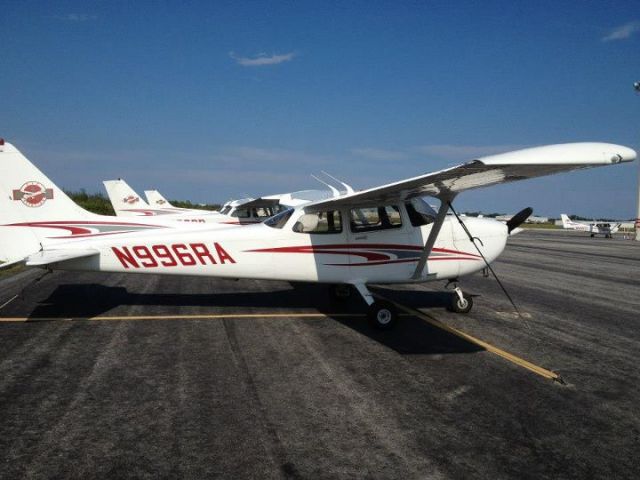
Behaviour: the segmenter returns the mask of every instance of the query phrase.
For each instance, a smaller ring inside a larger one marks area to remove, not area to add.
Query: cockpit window
[[[227,213],[231,210],[231,206],[227,206],[223,208],[220,212],[222,214],[229,214]]]
[[[358,208],[351,210],[351,230],[354,232],[359,232],[379,230],[401,228],[402,222],[399,208],[396,206],[389,205],[376,207]]]
[[[293,227],[293,231],[299,233],[322,234],[333,234],[342,232],[342,220],[340,212],[336,210],[336,211],[317,212],[304,214],[300,217]]]
[[[239,208],[232,212],[231,215],[232,217],[243,218],[249,218],[250,214],[248,209],[246,208]]]
[[[252,208],[252,216],[259,218],[265,218],[273,216],[276,213],[272,207],[268,206],[266,207],[260,207]]]
[[[282,229],[292,215],[294,211],[293,209],[288,209],[283,211],[276,215],[269,218],[263,222],[266,225],[273,228]]]

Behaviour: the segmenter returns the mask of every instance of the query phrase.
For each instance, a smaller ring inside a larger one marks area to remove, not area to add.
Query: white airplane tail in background
[[[111,180],[103,182],[110,200],[117,216],[142,216],[146,215],[145,211],[149,211],[150,207],[123,179]]]
[[[22,260],[24,257],[40,250],[43,236],[42,224],[65,220],[88,221],[103,218],[85,210],[73,202],[69,197],[12,145],[0,140],[0,261],[10,263]]]
[[[155,207],[168,208],[175,208],[171,203],[156,190],[146,190],[144,191],[148,204]]]
[[[561,214],[562,223],[564,228],[570,228],[572,224],[572,222],[569,217],[565,214]]]

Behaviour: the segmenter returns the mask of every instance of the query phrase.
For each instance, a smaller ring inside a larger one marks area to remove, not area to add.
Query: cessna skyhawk
[[[617,232],[621,226],[621,223],[612,224],[607,222],[581,222],[572,220],[565,214],[561,214],[561,217],[564,229],[588,232],[592,238],[598,235],[603,235],[607,238],[612,238],[612,234]]]
[[[125,219],[96,215],[83,210],[31,163],[11,144],[0,142],[0,258],[9,264],[21,262],[29,266],[53,269],[246,278],[353,285],[369,306],[369,319],[379,328],[388,328],[395,323],[397,316],[394,306],[388,302],[374,299],[366,285],[448,280],[453,281],[482,270],[504,250],[509,234],[531,211],[518,215],[506,224],[490,218],[458,218],[447,214],[455,197],[466,190],[578,169],[631,162],[637,157],[635,151],[624,146],[602,143],[579,143],[544,146],[484,157],[450,168],[365,190],[316,201],[284,211],[259,224],[238,228],[215,229],[207,224],[154,224],[152,217]],[[454,311],[467,312],[473,303],[456,285],[451,307]],[[421,200],[422,195],[434,197],[441,203],[437,212]]]

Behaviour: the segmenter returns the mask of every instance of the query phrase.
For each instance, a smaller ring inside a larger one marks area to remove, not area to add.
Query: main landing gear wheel
[[[370,324],[374,327],[381,330],[388,330],[394,327],[397,322],[398,316],[396,307],[391,302],[379,300],[370,305],[367,314]]]
[[[351,298],[352,294],[352,286],[348,284],[334,284],[330,286],[330,293],[332,298],[339,301],[345,301],[350,298]]]
[[[447,309],[448,310],[457,313],[468,313],[472,309],[473,303],[473,297],[462,294],[462,299],[457,293],[451,294],[451,302]]]

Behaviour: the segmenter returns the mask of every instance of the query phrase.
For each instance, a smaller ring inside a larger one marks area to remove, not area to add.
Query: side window
[[[372,207],[352,209],[350,213],[351,217],[351,230],[354,232],[360,232],[400,228],[402,224],[400,212],[398,206],[382,206],[378,207]]]
[[[294,225],[293,230],[298,233],[323,234],[334,234],[342,232],[342,221],[340,211],[325,211],[327,212],[322,212],[303,214]]]
[[[259,218],[265,218],[269,217],[273,215],[273,210],[269,207],[259,207],[255,209],[255,216]]]
[[[245,218],[249,218],[249,213],[248,209],[244,208],[245,209],[238,209],[234,211],[231,215],[232,217]]]

